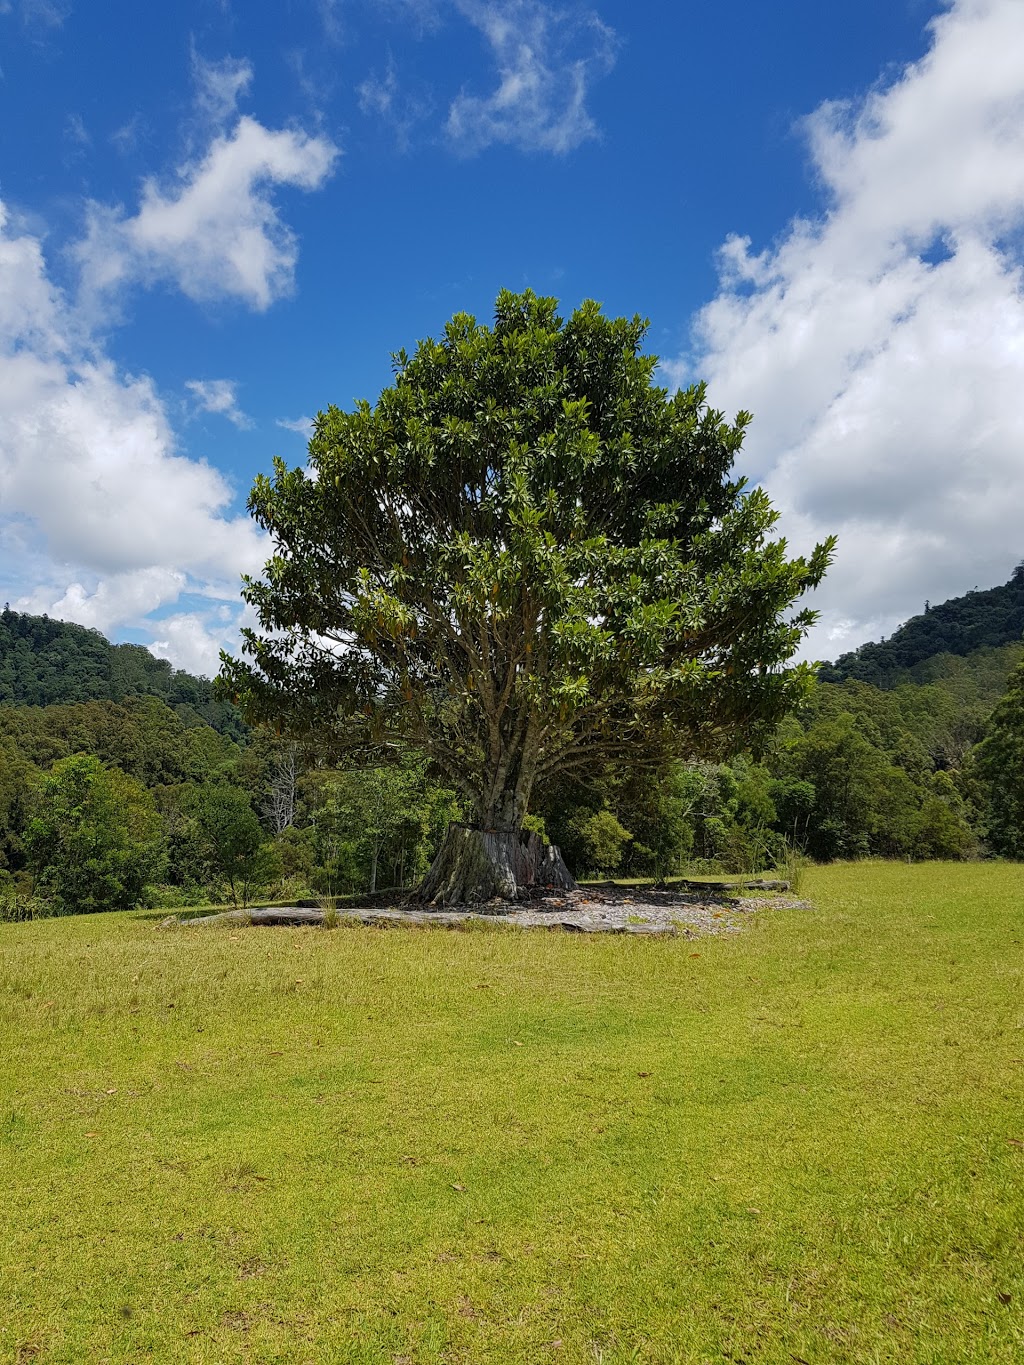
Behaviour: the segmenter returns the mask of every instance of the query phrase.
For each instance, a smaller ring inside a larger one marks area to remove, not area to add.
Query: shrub
[[[36,892],[53,902],[57,914],[81,913],[132,908],[140,903],[146,884],[161,867],[163,856],[160,822],[150,795],[137,780],[116,769],[108,769],[95,757],[79,754],[57,762],[41,783],[39,812],[29,825],[25,839],[30,866],[36,877]]]

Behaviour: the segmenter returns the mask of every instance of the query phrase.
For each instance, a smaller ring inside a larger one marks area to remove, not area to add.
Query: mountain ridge
[[[1020,643],[1024,635],[1024,561],[1015,568],[1008,582],[986,590],[973,590],[932,607],[928,602],[925,611],[908,619],[887,640],[866,643],[819,668],[819,681],[838,684],[852,678],[887,691],[903,683],[927,681],[913,672],[939,656],[967,657],[983,650],[992,650]]]
[[[213,682],[177,668],[139,644],[112,644],[100,631],[73,623],[15,611],[7,605],[0,614],[0,705],[44,706],[95,701],[122,702],[128,698],[154,696],[176,710],[189,710],[221,733],[237,739],[247,731],[235,708],[215,696]]]

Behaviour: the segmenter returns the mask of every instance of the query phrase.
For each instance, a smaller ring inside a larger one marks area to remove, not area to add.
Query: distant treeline
[[[0,615],[0,705],[44,706],[92,701],[120,702],[127,698],[149,696],[158,697],[173,708],[184,708],[220,732],[240,738],[246,729],[232,705],[214,698],[212,682],[175,669],[167,660],[155,658],[144,646],[129,644],[112,645],[100,632],[46,617],[14,612],[7,606]]]
[[[136,903],[143,895],[163,905],[226,898],[333,894],[412,884],[427,869],[448,820],[463,815],[456,797],[423,760],[410,755],[374,772],[333,770],[287,740],[247,728],[233,707],[214,698],[212,684],[158,661],[139,645],[111,645],[96,631],[4,610],[0,629],[0,914],[56,912]],[[1024,808],[1014,804],[1013,772],[1024,767],[1024,642],[1012,634],[1024,605],[1024,568],[1002,589],[970,594],[912,619],[885,644],[866,646],[824,670],[806,708],[783,723],[763,754],[740,754],[729,763],[672,763],[659,773],[609,769],[582,782],[563,779],[538,792],[532,824],[559,845],[576,874],[667,876],[693,867],[747,872],[777,865],[794,849],[820,860],[851,857],[964,858],[994,853],[1017,857],[1024,847]],[[924,643],[937,638],[946,648],[923,656]]]
[[[821,681],[838,682],[853,678],[887,690],[902,683],[930,682],[929,670],[934,659],[947,655],[962,657],[983,649],[994,649],[1019,642],[1024,636],[1024,564],[1019,565],[1007,583],[991,589],[971,592],[933,607],[926,603],[924,612],[911,618],[886,641],[865,644],[821,669]]]

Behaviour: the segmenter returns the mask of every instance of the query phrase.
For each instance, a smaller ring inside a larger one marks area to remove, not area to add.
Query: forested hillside
[[[120,702],[129,697],[154,696],[174,708],[186,707],[218,730],[239,739],[246,729],[232,706],[214,699],[212,682],[173,668],[169,661],[157,658],[142,646],[128,644],[112,645],[100,632],[74,624],[5,609],[0,615],[0,704],[43,706],[92,701]]]
[[[332,893],[408,881],[423,873],[442,829],[456,812],[451,793],[429,778],[421,762],[399,762],[383,773],[339,773],[301,756],[295,746],[267,732],[250,732],[233,706],[216,699],[210,682],[173,668],[138,645],[112,645],[97,631],[5,609],[0,618],[0,915],[72,910],[135,903],[146,884],[160,904],[223,897],[249,899],[257,887],[286,894]]]
[[[840,657],[833,665],[825,665],[820,675],[823,681],[840,682],[851,677],[884,689],[901,683],[931,681],[929,674],[946,666],[938,661],[944,656],[965,656],[984,649],[992,650],[1019,642],[1024,634],[1024,562],[1017,567],[1007,583],[989,590],[976,590],[933,607],[926,603],[924,612],[909,619],[886,641],[866,644]]]
[[[283,737],[247,729],[233,708],[214,699],[212,683],[175,670],[139,646],[111,645],[96,631],[6,610],[0,617],[0,914],[49,913],[136,903],[143,893],[157,904],[349,892],[411,883],[426,870],[449,819],[465,817],[455,796],[421,758],[397,757],[389,768],[366,771],[330,769]],[[618,767],[551,782],[537,793],[530,822],[558,843],[576,874],[664,876],[692,869],[743,871],[771,867],[795,849],[813,858],[1018,856],[1024,841],[1024,772],[1014,754],[1024,753],[1024,647],[1017,624],[1024,606],[1024,568],[1000,589],[965,595],[908,622],[890,641],[863,647],[825,670],[802,711],[786,719],[760,754],[740,753],[727,763],[671,763],[660,775]]]

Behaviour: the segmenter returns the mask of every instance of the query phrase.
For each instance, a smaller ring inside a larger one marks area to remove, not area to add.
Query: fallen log
[[[323,926],[326,917],[321,909],[298,907],[255,907],[250,909],[226,911],[190,919],[169,916],[161,922],[160,928],[222,926],[239,928],[260,925],[292,927]],[[481,910],[439,911],[409,908],[365,909],[341,911],[331,922],[343,924],[358,924],[383,928],[399,925],[456,927],[468,921],[501,918]],[[676,925],[648,922],[613,924],[553,919],[548,924],[516,927],[542,927],[570,933],[607,933],[643,936],[677,936]],[[514,906],[502,913],[511,915]]]
[[[258,907],[220,912],[195,918],[177,919],[172,917],[171,922],[187,927],[220,924],[235,924],[241,926],[253,924],[297,926],[320,925],[324,922],[324,910],[295,906],[283,907]]]
[[[789,891],[790,881],[759,878],[724,881],[701,881],[682,878],[673,880],[669,889],[684,888],[688,890],[721,892],[742,890]]]

